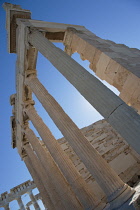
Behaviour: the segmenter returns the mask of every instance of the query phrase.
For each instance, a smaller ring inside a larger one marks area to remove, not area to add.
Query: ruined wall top
[[[29,180],[15,187],[10,190],[10,193],[7,192],[7,191],[1,194],[0,195],[0,207],[4,206],[5,204],[10,202],[16,199],[17,197],[22,195],[26,193],[35,188],[36,188],[36,186],[34,182],[35,181],[31,181]]]

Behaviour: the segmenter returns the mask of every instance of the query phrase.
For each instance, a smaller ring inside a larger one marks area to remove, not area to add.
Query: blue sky
[[[24,9],[32,10],[32,19],[42,20],[50,22],[58,22],[62,23],[83,25],[98,36],[105,39],[109,39],[118,43],[126,44],[127,46],[140,49],[140,29],[139,25],[140,17],[140,1],[138,0],[94,0],[85,0],[87,1],[75,0],[68,1],[60,0],[59,1],[53,0],[50,1],[46,0],[33,0],[35,1],[27,0],[22,1],[20,0],[9,0],[9,3],[18,4]],[[0,115],[1,117],[0,126],[0,193],[1,193],[31,178],[23,162],[20,158],[16,149],[11,149],[11,141],[10,118],[12,111],[9,101],[9,98],[11,94],[15,93],[15,70],[16,54],[8,54],[7,49],[7,45],[5,25],[5,12],[1,5],[5,2],[0,0],[1,7],[0,8],[0,64],[1,68],[0,87],[0,96],[1,100],[0,107]],[[66,80],[44,57],[39,54],[37,66],[38,74],[40,80],[57,100],[69,115],[80,128],[88,125],[100,119],[101,117]],[[61,133],[57,129],[38,102],[37,101],[36,106],[39,113],[47,124],[55,136],[57,138],[61,137]],[[89,64],[88,61],[81,61],[78,54],[74,54],[73,57],[75,59],[87,69]],[[61,43],[59,46],[62,47]]]

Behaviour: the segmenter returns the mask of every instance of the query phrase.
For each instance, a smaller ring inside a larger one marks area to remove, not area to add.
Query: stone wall
[[[126,184],[127,182],[132,185],[138,180],[138,176],[140,176],[140,155],[137,154],[125,141],[105,120],[101,120],[89,126],[85,127],[81,129],[83,133],[88,140],[93,146],[106,160],[117,173]],[[102,198],[104,197],[104,193],[95,181],[84,165],[80,160],[66,140],[62,138],[58,140],[58,141],[63,149],[72,161],[77,169],[81,175],[91,187],[95,190],[95,194],[99,197]]]

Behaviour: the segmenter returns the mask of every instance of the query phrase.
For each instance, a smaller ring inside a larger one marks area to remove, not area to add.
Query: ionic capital
[[[70,45],[72,40],[72,37],[74,33],[77,33],[77,30],[74,28],[70,27],[69,26],[65,32],[64,41],[63,40],[64,45]]]
[[[39,30],[35,27],[31,26],[29,28],[28,26],[29,32],[29,34],[31,34],[36,31],[37,31]]]
[[[25,157],[27,157],[27,154],[25,149],[23,148],[22,147],[21,154],[20,155],[23,160],[24,160]]]
[[[24,101],[24,103],[23,108],[32,107],[35,103],[35,101],[33,100],[28,100]]]
[[[26,135],[26,132],[27,134],[30,129],[29,126],[23,126],[22,132],[23,134],[23,141],[25,142],[24,144],[25,146],[27,141],[28,142]]]
[[[65,45],[65,49],[64,50],[67,54],[71,56],[74,52],[72,50],[71,45],[73,37],[73,34],[78,32],[77,31],[75,28],[69,27],[68,27],[65,33],[63,44]]]
[[[74,28],[70,27],[69,26],[65,32],[64,40],[63,43],[65,44],[70,44],[71,43],[72,39],[72,35],[75,33],[77,33],[77,30]],[[69,43],[69,42],[70,42],[70,43]]]
[[[33,70],[26,70],[25,73],[25,85],[26,83],[27,78],[28,80],[36,77],[37,76],[37,72],[36,69],[31,69]]]
[[[29,143],[28,139],[26,135],[26,131],[30,128],[29,127],[25,125],[24,127],[23,125],[22,134],[23,132],[22,141],[23,145],[25,145]]]
[[[24,117],[25,119],[29,119],[27,111],[28,113],[28,110],[30,110],[34,108],[34,103],[24,103],[23,112]]]
[[[23,111],[22,109],[23,115],[23,121],[22,128],[24,129],[29,126],[28,122],[29,118],[26,112],[27,107],[30,108],[28,107],[32,108],[35,103],[33,100],[28,100],[24,102],[23,107]]]

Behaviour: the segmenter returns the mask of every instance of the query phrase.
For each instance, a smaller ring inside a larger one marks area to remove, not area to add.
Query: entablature
[[[28,19],[32,18],[31,17],[31,12],[28,10],[22,9],[19,5],[15,5],[8,3],[4,3],[3,6],[6,11],[6,26],[8,41],[8,52],[11,53],[16,53],[16,30],[17,26],[16,21],[17,18]]]

